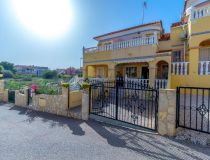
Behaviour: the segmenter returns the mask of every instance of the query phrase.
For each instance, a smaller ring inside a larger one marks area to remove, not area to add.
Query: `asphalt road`
[[[116,127],[93,121],[85,122],[43,113],[28,110],[18,107],[14,107],[8,104],[0,104],[0,160],[140,160],[149,159],[168,160],[173,159],[182,160],[205,160],[210,159],[210,148],[186,143],[160,136],[153,133],[148,133],[141,131],[137,131]]]

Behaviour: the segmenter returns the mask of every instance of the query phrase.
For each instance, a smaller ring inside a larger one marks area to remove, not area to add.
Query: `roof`
[[[186,22],[182,21],[174,23],[170,26],[172,27],[176,27],[186,24]]]
[[[162,34],[160,37],[159,41],[165,41],[170,40],[170,33],[164,33],[166,34]]]
[[[112,32],[102,35],[95,37],[93,38],[95,39],[100,38],[106,36],[107,36],[118,33],[131,30],[143,27],[157,24],[160,24],[163,29],[162,21],[156,21],[154,22],[149,23],[136,26],[124,29]]]

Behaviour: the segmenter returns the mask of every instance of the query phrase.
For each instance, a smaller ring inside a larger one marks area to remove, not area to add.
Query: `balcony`
[[[168,84],[168,80],[166,79],[156,79],[155,82],[155,88],[158,89],[166,89]]]
[[[149,36],[151,37],[146,37],[133,39],[125,41],[118,42],[108,45],[101,46],[89,48],[85,48],[84,51],[84,53],[93,53],[105,51],[110,51],[122,49],[126,48],[135,47],[146,45],[150,45],[157,44],[158,40],[157,42],[157,36]]]
[[[210,16],[210,6],[206,7],[205,7],[197,9],[193,9],[191,12],[191,20],[198,19],[203,17]]]
[[[199,75],[210,75],[210,61],[200,61],[199,66]]]
[[[175,75],[188,75],[189,69],[188,70],[189,66],[189,62],[173,62],[172,65],[172,74]]]

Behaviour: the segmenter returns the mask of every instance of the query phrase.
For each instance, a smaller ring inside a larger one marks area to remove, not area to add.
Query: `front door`
[[[168,65],[162,65],[162,78],[164,79],[168,79]]]
[[[141,78],[144,79],[149,79],[149,67],[142,67],[142,73]]]

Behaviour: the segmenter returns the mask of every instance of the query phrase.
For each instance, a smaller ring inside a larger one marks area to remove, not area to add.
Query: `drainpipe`
[[[186,62],[186,40],[184,38],[184,62]],[[185,34],[185,31],[184,26],[186,25],[182,25],[182,29]]]

